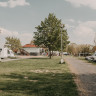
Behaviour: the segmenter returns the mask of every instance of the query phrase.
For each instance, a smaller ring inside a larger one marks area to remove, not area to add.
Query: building
[[[24,45],[22,49],[29,53],[31,55],[36,55],[34,56],[38,55],[41,55],[44,51],[44,49],[37,46],[33,44],[27,44],[25,45]]]

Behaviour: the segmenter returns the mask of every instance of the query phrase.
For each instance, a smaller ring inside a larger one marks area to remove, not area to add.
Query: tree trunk
[[[50,60],[52,55],[51,52],[51,51],[48,52],[50,52],[49,55]]]
[[[52,57],[53,55],[53,50],[52,52]]]

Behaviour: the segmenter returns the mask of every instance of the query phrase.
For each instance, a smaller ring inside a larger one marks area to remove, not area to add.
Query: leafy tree
[[[71,43],[71,44],[67,46],[67,50],[66,51],[71,54],[77,56],[80,54],[78,53],[86,54],[84,55],[91,53],[92,53],[92,48],[91,47],[93,46],[86,44],[82,44],[78,45],[74,43]]]
[[[32,39],[30,43],[32,45],[34,45],[34,41]]]
[[[92,51],[95,52],[96,52],[96,46],[93,46]]]
[[[63,23],[60,22],[62,21],[57,18],[56,17],[55,15],[50,13],[47,19],[46,17],[44,21],[41,21],[41,24],[36,27],[37,31],[38,32],[34,32],[35,36],[34,37],[34,43],[39,46],[44,46],[49,49],[50,55],[50,59],[51,57],[52,51],[60,50],[61,45],[60,41],[61,43],[61,26],[59,26]],[[65,25],[63,24],[62,29],[62,33],[63,37],[62,35],[63,42],[62,40],[63,46],[63,50],[69,42],[68,39],[67,30],[63,28],[65,28]]]
[[[4,38],[6,39],[6,44],[9,44],[5,46],[7,46],[7,47],[14,51],[20,49],[21,48],[21,44],[20,39],[19,39],[15,37],[8,37]]]
[[[66,51],[72,55],[76,54],[77,52],[77,44],[73,43],[72,43],[68,45],[67,46]]]

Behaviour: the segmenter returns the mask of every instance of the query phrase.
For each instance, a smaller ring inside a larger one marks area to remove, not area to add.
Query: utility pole
[[[1,55],[0,57],[0,63],[1,61]],[[0,51],[0,56],[1,54],[1,49]],[[1,34],[1,30],[0,28],[0,32]]]
[[[61,64],[64,63],[63,55],[63,51],[62,48],[63,50],[62,45],[62,34],[63,24],[60,25],[61,29],[61,63],[60,61]]]
[[[95,47],[96,45],[96,31],[95,34],[94,41]]]

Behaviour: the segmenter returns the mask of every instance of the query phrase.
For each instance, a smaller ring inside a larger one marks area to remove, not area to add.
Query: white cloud
[[[26,3],[26,0],[9,0],[6,2],[0,2],[0,6],[3,7],[8,7],[13,8],[17,6],[21,6],[30,5],[27,1]]]
[[[23,46],[25,44],[29,44],[30,42],[33,38],[33,34],[31,33],[24,33],[19,36],[19,37],[22,42]]]
[[[93,9],[96,9],[96,0],[64,0],[69,2],[76,7],[85,6],[87,6]]]
[[[0,6],[3,7],[7,7],[7,2],[0,2]]]
[[[68,21],[74,23],[76,21],[73,19],[68,19]]]
[[[70,29],[71,28],[75,28],[75,26],[73,25],[65,24],[65,28]]]
[[[93,44],[94,43],[94,39],[96,30],[96,21],[89,21],[85,22],[78,23],[78,25],[72,30],[71,31],[69,35],[71,43],[72,42],[73,42],[81,44]]]
[[[10,36],[11,36],[15,37],[20,38],[22,45],[30,43],[30,41],[31,41],[33,37],[32,38],[33,34],[31,33],[24,33],[20,34],[20,33],[16,31],[12,31],[2,28],[0,28],[1,31],[0,36],[0,47],[4,45],[5,43],[5,37]]]

